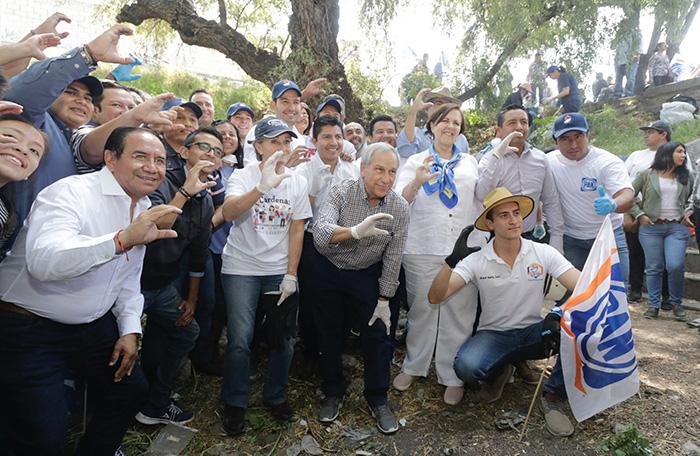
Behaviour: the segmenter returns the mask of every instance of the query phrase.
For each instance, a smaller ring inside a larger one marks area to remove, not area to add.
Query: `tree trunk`
[[[645,54],[640,54],[638,68],[635,80],[635,95],[640,95],[644,90],[646,83],[646,75],[650,58],[654,54],[661,35],[662,24],[658,12],[655,15],[654,24],[649,46]]]
[[[257,47],[243,35],[225,23],[225,13],[218,22],[204,19],[198,15],[191,0],[138,0],[134,3],[125,5],[117,16],[117,20],[138,25],[148,19],[158,19],[166,22],[178,33],[184,43],[217,50],[236,63],[251,77],[270,86],[280,79],[292,79],[302,86],[311,80],[321,77],[327,77],[330,83],[335,85],[335,91],[346,99],[347,114],[355,118],[362,117],[362,104],[355,96],[347,80],[344,68],[338,57],[337,43],[339,12],[338,0],[291,0],[292,14],[289,21],[292,53],[285,60],[276,53]]]
[[[694,0],[685,16],[683,24],[681,27],[681,30],[677,38],[677,42],[669,42],[668,47],[667,54],[670,62],[674,56],[679,50],[680,45],[683,41],[689,30],[695,18],[696,14],[700,8],[700,0]]]

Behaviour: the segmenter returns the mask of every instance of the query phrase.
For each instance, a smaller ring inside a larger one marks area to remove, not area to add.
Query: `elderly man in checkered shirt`
[[[351,323],[347,319],[352,318],[362,322],[360,334],[364,366],[364,395],[381,433],[390,434],[398,431],[398,424],[387,404],[387,394],[393,348],[391,330],[395,328],[398,315],[398,308],[391,309],[389,301],[396,291],[403,249],[406,241],[409,212],[408,203],[392,189],[399,165],[399,155],[392,146],[384,143],[377,143],[369,146],[363,155],[360,180],[345,180],[331,189],[326,205],[321,209],[313,231],[315,245],[319,253],[315,263],[315,292],[314,317],[320,349],[320,368],[323,380],[322,387],[325,397],[321,405],[319,418],[321,422],[332,422],[338,417],[346,387],[343,375],[341,357],[346,330]]]

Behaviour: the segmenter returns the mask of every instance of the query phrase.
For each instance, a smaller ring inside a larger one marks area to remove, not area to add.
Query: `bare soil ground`
[[[254,389],[247,416],[247,428],[245,434],[236,438],[226,437],[221,425],[220,380],[199,376],[184,381],[179,390],[182,404],[194,411],[196,417],[188,426],[199,430],[184,452],[189,455],[295,455],[303,437],[308,434],[314,437],[324,454],[421,455],[592,455],[605,454],[601,446],[616,425],[634,425],[651,441],[655,453],[662,455],[682,455],[682,444],[690,441],[700,446],[700,335],[697,330],[672,319],[670,312],[663,312],[657,321],[642,318],[644,305],[631,305],[631,311],[642,386],[639,395],[576,426],[576,433],[570,438],[554,438],[547,433],[541,413],[535,408],[523,441],[518,441],[518,431],[498,431],[493,422],[506,411],[526,411],[535,388],[520,381],[507,385],[502,400],[490,405],[476,404],[473,394],[467,393],[463,402],[455,407],[442,403],[443,388],[437,385],[434,374],[417,382],[405,393],[390,391],[390,400],[398,418],[405,420],[405,426],[394,436],[384,436],[377,433],[362,396],[362,367],[356,354],[346,358],[346,378],[350,379],[349,393],[338,421],[330,426],[320,424],[316,419],[320,395],[318,388],[320,381],[312,367],[295,358],[290,381],[289,396],[297,416],[289,423],[277,424],[262,407],[261,390],[264,367],[262,362],[252,382]],[[161,428],[138,426],[130,430],[125,439],[124,449],[129,456],[143,453]],[[403,347],[397,350],[397,361],[403,358]],[[698,312],[689,312],[691,319],[700,317]],[[392,366],[392,375],[398,374],[398,366]],[[536,365],[544,367],[544,360]]]

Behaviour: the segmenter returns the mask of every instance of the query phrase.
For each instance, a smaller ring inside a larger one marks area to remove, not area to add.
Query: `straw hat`
[[[477,219],[474,225],[478,229],[482,231],[490,231],[486,223],[486,216],[494,207],[505,203],[512,202],[517,203],[520,209],[523,220],[531,213],[534,207],[534,200],[528,196],[522,195],[512,195],[511,192],[504,187],[497,187],[488,194],[484,200],[485,209]]]
[[[441,98],[448,100],[450,103],[454,103],[460,105],[464,102],[452,96],[451,91],[445,86],[432,90],[424,95],[423,99],[426,103],[436,99]]]

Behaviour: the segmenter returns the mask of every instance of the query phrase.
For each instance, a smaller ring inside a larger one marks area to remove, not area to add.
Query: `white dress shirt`
[[[498,187],[505,187],[514,195],[520,194],[530,196],[535,201],[535,208],[529,216],[523,220],[523,232],[533,231],[537,221],[537,209],[541,200],[544,208],[544,212],[550,231],[550,244],[561,251],[563,247],[564,221],[559,196],[546,155],[541,151],[526,143],[523,153],[519,155],[515,152],[507,151],[502,158],[498,159],[493,155],[493,149],[487,152],[479,162],[478,168],[479,174],[479,180],[477,184],[476,195],[479,200],[483,201],[490,191]]]
[[[464,227],[473,223],[477,216],[483,208],[476,199],[474,193],[478,177],[476,160],[472,155],[462,154],[462,158],[453,169],[454,173],[454,181],[457,189],[458,203],[452,208],[448,208],[439,200],[439,190],[428,196],[422,186],[410,206],[410,219],[408,229],[408,236],[404,251],[405,255],[436,255],[445,256],[451,253],[455,242]],[[396,183],[396,192],[401,195],[405,187],[413,181],[417,170],[431,153],[427,150],[410,156],[399,173]]]
[[[116,318],[120,336],[132,333],[141,333],[140,319],[143,307],[143,297],[140,291],[140,280],[145,250],[145,246],[134,246],[127,255],[115,254],[114,238],[118,230],[126,228],[131,223],[130,214],[131,198],[126,194],[107,167],[96,173],[66,177],[47,187],[39,193],[9,255],[0,265],[0,295],[4,301],[12,303],[40,316],[65,324],[82,324],[95,321],[111,309]],[[136,202],[134,218],[150,206],[149,198],[145,197]]]

